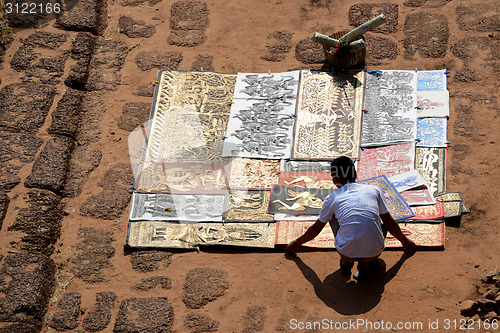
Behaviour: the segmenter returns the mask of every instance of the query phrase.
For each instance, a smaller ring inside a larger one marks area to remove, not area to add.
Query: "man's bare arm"
[[[414,254],[416,250],[416,246],[414,242],[410,240],[404,235],[399,226],[390,213],[380,214],[380,217],[384,223],[388,231],[397,239],[401,242],[405,251],[409,254]]]
[[[313,239],[321,232],[324,227],[326,223],[322,222],[318,219],[312,226],[308,228],[304,234],[295,240],[288,244],[284,251],[287,253],[296,253],[302,244],[303,244]]]

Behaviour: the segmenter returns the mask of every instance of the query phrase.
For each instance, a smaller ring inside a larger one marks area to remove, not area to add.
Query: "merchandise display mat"
[[[398,223],[402,231],[409,239],[415,242],[417,246],[433,248],[438,247],[443,247],[445,242],[445,225],[443,221],[439,223]],[[276,228],[276,236],[275,245],[285,245],[296,239],[304,233],[315,221],[278,221]],[[303,247],[320,248],[335,248],[333,233],[329,225],[326,225],[318,236],[311,241],[304,244]],[[385,240],[385,248],[402,248],[402,244],[394,237],[389,233]]]
[[[159,71],[157,81],[159,82],[156,90],[148,129],[147,146],[142,159],[147,162],[206,163],[219,163],[223,161],[222,157],[223,137],[228,123],[236,78],[236,74],[227,74],[211,72],[177,71]]]
[[[200,246],[212,246],[216,245],[264,248],[273,248],[274,244],[276,229],[275,223],[204,223],[181,224],[173,222],[157,221],[129,221],[126,240],[126,246],[137,248],[167,248],[194,249]]]
[[[356,160],[359,182],[375,185],[382,189],[388,208],[397,220],[414,217],[413,211],[387,178],[402,174],[416,168],[425,179],[429,190],[425,199],[419,191],[418,204],[431,202],[428,197],[445,191],[446,137],[445,127],[449,102],[444,71],[421,72],[384,70],[378,71],[329,72],[317,70],[299,70],[275,74],[249,73],[230,74],[211,72],[168,70],[159,72],[145,140],[133,192],[125,246],[141,248],[177,248],[188,249],[216,245],[264,248],[273,248],[275,244],[285,244],[301,235],[315,220],[325,197],[335,189],[330,176],[330,160],[342,154]],[[403,232],[420,246],[437,247],[444,245],[444,223],[423,219],[455,216],[468,211],[460,193],[449,193],[444,201],[438,201],[432,206],[416,206],[417,216],[409,223],[400,223]],[[326,227],[317,238],[304,246],[334,249],[334,240],[330,227]],[[400,248],[401,244],[390,235],[386,239],[386,248]],[[427,118],[417,120],[417,89],[421,117]],[[388,119],[397,120],[380,130],[379,123],[386,124]],[[396,181],[407,186],[412,178]],[[438,212],[429,211],[438,206]]]

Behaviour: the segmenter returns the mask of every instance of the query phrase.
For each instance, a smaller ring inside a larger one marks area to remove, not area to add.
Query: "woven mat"
[[[275,223],[205,223],[181,224],[172,222],[150,221],[130,221],[128,225],[126,245],[131,247],[150,248],[195,248],[199,246],[210,246],[217,245],[265,248],[273,248],[276,230]]]
[[[325,199],[333,190],[329,189],[289,187],[280,185],[274,185],[271,193],[271,197],[268,210],[269,214],[280,213],[306,215],[318,215]]]
[[[447,147],[447,118],[421,118],[417,120],[417,147]]]
[[[437,197],[445,202],[450,201],[461,201],[461,208],[462,214],[465,214],[470,213],[470,209],[468,208],[462,195],[460,192],[447,192],[445,193],[439,193],[438,192]]]
[[[429,71],[418,71],[417,78],[417,91],[443,91],[447,90],[447,78],[445,70],[433,70]]]
[[[309,161],[287,160],[281,160],[280,166],[280,170],[285,172],[289,171],[298,172],[326,172],[330,173],[331,163],[328,161]]]
[[[439,200],[433,205],[416,206],[412,208],[415,215],[412,219],[415,220],[423,220],[436,219],[443,218],[445,215],[444,202]]]
[[[444,246],[445,236],[445,225],[442,221],[441,223],[399,223],[400,228],[405,235],[419,246],[424,247],[440,247]],[[315,222],[313,221],[278,221],[276,228],[276,236],[275,243],[278,245],[286,245],[300,236]],[[321,233],[313,240],[304,244],[305,247],[320,248],[335,248],[334,241],[334,237],[331,229],[328,225],[323,228]],[[402,248],[401,243],[390,234],[388,234],[385,241],[385,248]]]
[[[417,116],[418,118],[431,117],[449,117],[449,91],[445,90],[443,91],[417,91],[417,104],[418,102]]]
[[[425,188],[420,188],[404,191],[400,193],[403,198],[407,201],[410,206],[423,205],[429,205],[437,203],[433,195],[426,186]]]
[[[224,211],[224,207],[225,195],[207,195],[193,194],[195,195],[181,194],[151,193],[141,193],[135,192],[132,196],[132,201],[129,218],[131,221],[144,220],[169,221],[218,221],[222,222],[222,218]]]
[[[390,177],[387,178],[395,188],[400,192],[401,192],[426,185],[426,181],[421,175],[418,171],[413,169],[407,172]]]

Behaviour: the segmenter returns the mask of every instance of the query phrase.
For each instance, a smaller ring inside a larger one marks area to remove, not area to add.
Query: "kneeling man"
[[[341,258],[340,263],[341,273],[350,276],[354,262],[358,261],[358,271],[352,276],[356,279],[361,279],[371,274],[378,266],[378,258],[384,249],[385,235],[389,232],[402,243],[404,250],[411,255],[416,251],[416,245],[403,234],[399,226],[389,212],[383,199],[382,191],[376,186],[365,184],[360,184],[355,182],[357,175],[354,164],[350,158],[343,156],[332,160],[331,165],[331,174],[333,181],[338,188],[327,197],[322,206],[318,220],[300,237],[286,246],[285,253],[296,253],[301,245],[315,238],[321,231],[326,223],[330,222],[335,238],[335,246]]]

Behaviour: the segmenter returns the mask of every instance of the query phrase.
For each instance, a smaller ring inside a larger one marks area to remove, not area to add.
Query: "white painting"
[[[224,210],[225,195],[201,195],[197,194],[193,195],[184,194],[148,193],[141,193],[133,192],[132,201],[129,217],[131,221],[176,221],[195,222],[199,221],[212,222],[222,222],[222,218]]]
[[[427,182],[420,173],[416,170],[410,170],[412,171],[405,172],[388,178],[388,179],[398,191],[398,192],[402,192],[407,190],[421,186],[426,184]]]
[[[388,144],[407,142],[414,142],[417,136],[417,127],[416,123],[417,117],[416,106],[417,108],[416,88],[417,76],[415,71],[376,70],[371,70],[367,72],[366,81],[366,88],[362,130],[362,146],[378,146]]]
[[[443,91],[417,91],[417,102],[418,106],[417,111],[417,118],[434,117],[449,117],[449,93],[448,89]]]
[[[276,159],[289,158],[291,155],[293,130],[295,119],[297,91],[300,71],[291,72],[263,74],[245,73],[238,73],[230,115],[223,147],[223,156],[232,156],[256,158]]]

